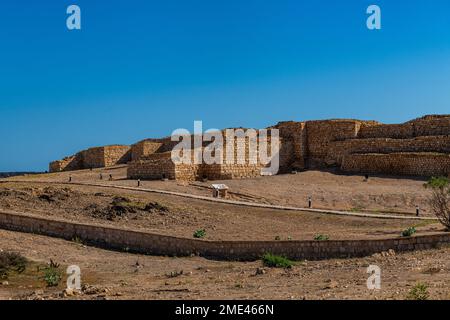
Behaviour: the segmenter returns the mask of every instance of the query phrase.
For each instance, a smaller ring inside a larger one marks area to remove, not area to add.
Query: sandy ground
[[[104,250],[73,242],[43,236],[0,230],[0,250],[19,252],[32,262],[23,274],[11,274],[6,282],[0,280],[0,299],[405,299],[411,289],[419,283],[425,283],[431,299],[450,299],[450,247],[401,254],[385,253],[363,258],[316,261],[299,261],[290,269],[264,269],[261,261],[247,262],[233,262],[213,261],[198,257],[178,258],[147,256]],[[29,213],[45,217],[120,227],[191,238],[195,230],[206,228],[206,240],[272,240],[276,237],[296,240],[311,239],[318,234],[327,234],[332,239],[360,239],[396,237],[407,227],[416,226],[419,235],[442,230],[439,224],[427,221],[393,220],[328,215],[310,212],[299,212],[239,206],[144,192],[96,187],[42,183],[37,181],[66,182],[71,175],[74,181],[98,182],[134,186],[136,181],[126,180],[124,167],[52,174],[32,175],[6,179],[14,182],[0,183],[0,208]],[[372,177],[365,183],[362,177],[337,175],[327,172],[311,172],[243,180],[223,181],[230,186],[232,199],[306,207],[307,196],[312,195],[315,207],[357,211],[414,213],[416,203],[426,210],[427,193],[421,180],[383,177]],[[43,266],[51,259],[61,264],[62,271],[69,265],[80,265],[82,272],[82,283],[88,287],[82,295],[63,297],[64,279],[57,288],[46,288],[38,268]],[[174,181],[142,181],[143,187],[210,196],[209,182],[181,183]],[[382,272],[382,290],[367,290],[368,265],[378,265]],[[109,174],[113,175],[113,181],[107,181]],[[19,182],[30,179],[36,183]],[[132,210],[121,208],[132,205]],[[101,172],[104,179],[98,180]]]
[[[291,269],[274,269],[264,268],[264,274],[256,275],[256,269],[262,267],[261,261],[249,262],[223,262],[207,260],[199,257],[183,258],[154,257],[109,251],[81,245],[73,242],[47,237],[0,230],[0,249],[19,252],[36,263],[44,264],[51,259],[61,264],[63,270],[70,264],[80,265],[82,284],[97,288],[93,293],[64,298],[60,295],[65,284],[65,277],[58,288],[47,288],[42,280],[38,280],[36,275],[21,276],[11,275],[7,285],[0,285],[0,299],[7,299],[193,299],[405,299],[412,288],[419,282],[426,284],[431,299],[450,299],[450,246],[432,250],[383,256],[379,254],[366,258],[348,259],[342,260],[336,259],[316,262],[306,261],[299,262]],[[368,265],[378,265],[381,269],[381,290],[367,290],[367,269]],[[181,276],[171,277],[169,273],[182,272]]]
[[[443,230],[442,226],[435,221],[395,220],[329,215],[319,213],[288,211],[240,206],[158,194],[98,187],[55,185],[20,183],[0,183],[0,208],[20,212],[30,213],[49,218],[57,218],[73,221],[123,227],[161,234],[192,238],[195,231],[201,229],[206,230],[208,240],[273,240],[277,238],[284,240],[312,240],[317,234],[326,234],[332,239],[368,239],[392,237],[400,237],[401,232],[411,226],[416,227],[419,235]],[[118,199],[119,205],[131,206],[137,209],[132,212],[123,212],[114,207]],[[157,205],[156,209],[144,210],[147,204]]]
[[[213,183],[224,183],[230,187],[231,199],[292,206],[306,207],[308,197],[312,197],[314,207],[326,209],[414,214],[417,204],[421,209],[421,215],[431,215],[428,204],[429,191],[422,187],[426,180],[410,177],[391,177],[387,176],[371,177],[366,183],[363,176],[355,175],[342,175],[324,171],[307,171],[294,174],[287,174],[268,177],[261,177],[250,179],[215,181]],[[113,168],[88,170],[10,178],[17,180],[30,179],[54,181],[67,181],[70,175],[74,181],[84,181],[108,183],[131,186],[136,186],[137,182],[133,180],[126,180],[126,165]],[[143,187],[211,196],[211,191],[209,187],[212,182],[202,182],[186,183],[174,181],[142,181]],[[110,173],[115,181],[107,181]],[[100,173],[103,174],[104,179],[99,181]]]

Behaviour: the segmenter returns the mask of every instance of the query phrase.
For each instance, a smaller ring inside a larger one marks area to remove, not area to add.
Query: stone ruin
[[[72,156],[66,157],[61,160],[54,161],[49,164],[49,171],[52,172],[68,171],[86,169],[108,167],[120,164],[125,164],[131,161],[131,150],[130,146],[120,145],[111,145],[109,146],[96,147],[81,151]]]
[[[343,119],[297,122],[281,122],[271,128],[279,129],[280,137],[280,173],[313,169],[334,168],[345,173],[402,175],[415,176],[434,176],[450,174],[450,115],[430,115],[400,124],[384,124],[374,121]],[[262,166],[258,161],[254,163],[249,161],[248,144],[247,138],[245,157],[241,164],[175,164],[171,158],[171,151],[177,143],[168,138],[158,139],[145,139],[131,146],[111,146],[88,149],[75,155],[50,164],[50,172],[112,166],[121,163],[128,163],[127,176],[131,179],[159,179],[163,178],[189,181],[201,179],[218,180],[255,177],[260,175]]]

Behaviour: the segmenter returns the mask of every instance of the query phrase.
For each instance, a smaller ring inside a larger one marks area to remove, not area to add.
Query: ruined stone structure
[[[131,159],[131,149],[129,146],[119,145],[109,145],[111,146],[96,147],[81,151],[74,155],[65,158],[61,160],[51,162],[49,166],[50,172],[54,172],[75,170],[95,168],[103,167],[107,167],[115,165],[128,163]]]
[[[296,170],[335,168],[343,172],[363,174],[383,174],[421,176],[450,175],[450,115],[433,115],[420,118],[401,124],[382,124],[378,122],[343,119],[297,122],[281,122],[272,127],[280,130],[280,173]],[[128,161],[128,177],[132,179],[162,179],[192,180],[208,178],[212,180],[256,177],[260,175],[262,166],[258,158],[252,162],[248,151],[249,139],[245,140],[245,155],[237,153],[235,144],[235,157],[241,163],[207,164],[174,164],[171,159],[171,151],[178,142],[173,142],[170,137],[161,139],[147,139],[134,144],[129,151],[124,147],[113,156],[101,156],[114,153],[90,149],[51,164],[51,171],[72,170],[80,168],[105,166]],[[204,143],[202,149],[209,144]]]
[[[242,140],[242,152],[239,152],[239,141],[236,137],[233,144],[234,163],[227,163],[225,159],[223,164],[217,164],[195,163],[194,159],[196,150],[194,148],[189,157],[191,161],[189,164],[183,163],[173,163],[171,153],[173,147],[179,143],[169,138],[158,140],[145,140],[138,143],[132,147],[132,158],[136,159],[129,163],[127,175],[129,179],[159,179],[163,178],[190,181],[200,179],[207,179],[214,180],[225,179],[246,178],[255,177],[261,175],[261,170],[264,166],[260,164],[259,158],[255,155],[249,152],[249,148],[250,142],[248,138]],[[227,151],[227,146],[224,142],[222,154],[224,160]],[[203,142],[201,149],[203,152],[210,142]],[[225,131],[221,131],[222,136],[225,137]],[[192,147],[194,138],[195,137],[191,136]]]

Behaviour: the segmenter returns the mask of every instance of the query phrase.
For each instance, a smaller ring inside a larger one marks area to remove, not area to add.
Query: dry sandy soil
[[[265,203],[306,207],[308,196],[312,197],[314,207],[327,209],[414,214],[416,205],[420,206],[422,215],[430,215],[428,201],[429,191],[422,187],[426,180],[412,177],[394,177],[384,176],[370,177],[366,183],[363,176],[355,175],[343,175],[325,171],[307,171],[294,174],[287,174],[268,177],[261,177],[250,179],[217,181],[213,183],[224,183],[230,187],[232,199]],[[38,180],[67,182],[70,175],[74,181],[99,182],[130,186],[136,186],[136,181],[126,179],[126,165],[105,169],[83,170],[79,171],[10,178],[9,180],[27,180],[34,179]],[[143,181],[141,185],[146,188],[150,188],[210,196],[212,191],[208,188],[212,182],[201,182],[187,183],[172,181]],[[107,181],[110,173],[115,181]],[[105,179],[99,180],[100,172]]]
[[[319,213],[288,211],[248,207],[183,198],[175,196],[98,187],[49,185],[40,183],[15,183],[0,183],[0,208],[21,212],[30,213],[49,218],[53,217],[72,221],[124,227],[161,234],[191,238],[196,230],[205,229],[209,240],[273,240],[278,237],[283,240],[312,240],[317,234],[326,234],[332,239],[367,239],[393,237],[399,237],[403,230],[412,226],[416,227],[419,235],[443,230],[442,226],[434,221],[394,220],[328,215]]]
[[[103,250],[59,239],[0,230],[0,249],[19,252],[41,266],[51,259],[61,264],[62,271],[69,265],[75,264],[80,266],[82,283],[90,288],[84,294],[65,298],[61,296],[65,283],[64,278],[58,288],[47,288],[32,267],[22,275],[11,274],[7,285],[0,285],[0,299],[177,299],[406,299],[409,291],[420,282],[427,285],[430,299],[450,299],[450,246],[433,250],[383,256],[379,254],[365,258],[339,260],[335,259],[323,261],[300,261],[292,269],[276,269],[264,268],[264,274],[256,275],[256,269],[262,267],[261,261],[249,262],[224,262],[207,260],[199,257],[185,258],[154,257]],[[381,269],[381,290],[368,290],[366,284],[368,276],[366,272],[369,265],[378,265]],[[181,271],[182,275],[172,276]]]
[[[450,247],[400,254],[377,254],[371,257],[320,261],[299,261],[290,269],[265,269],[257,275],[256,270],[262,267],[262,262],[226,262],[207,260],[199,257],[183,258],[156,257],[109,251],[83,245],[79,243],[35,235],[0,230],[0,250],[19,252],[32,262],[23,274],[11,273],[7,281],[0,285],[0,299],[282,299],[405,299],[412,288],[419,282],[427,284],[431,299],[450,299]],[[433,221],[395,220],[354,217],[247,207],[138,191],[49,183],[67,182],[70,175],[73,181],[97,182],[135,186],[137,181],[125,180],[125,167],[63,173],[37,175],[0,179],[0,208],[52,218],[114,226],[176,236],[192,237],[195,230],[206,228],[207,240],[271,240],[275,239],[312,240],[316,234],[327,234],[332,239],[360,239],[396,237],[407,227],[416,226],[419,234],[441,231],[442,226]],[[324,172],[306,172],[297,174],[243,180],[225,181],[232,191],[231,198],[243,201],[304,206],[308,196],[312,195],[315,207],[361,211],[394,212],[412,214],[417,203],[426,210],[427,193],[421,180],[373,177],[366,183],[361,176],[345,176]],[[82,272],[82,282],[89,285],[83,294],[72,297],[62,297],[64,281],[56,288],[46,288],[38,267],[44,266],[51,259],[61,264],[61,270],[72,264],[80,265]],[[209,183],[180,183],[173,181],[143,181],[143,187],[210,196]],[[367,290],[367,267],[373,263],[382,269],[382,290]],[[115,181],[106,181],[110,173]],[[104,180],[98,180],[101,172]]]

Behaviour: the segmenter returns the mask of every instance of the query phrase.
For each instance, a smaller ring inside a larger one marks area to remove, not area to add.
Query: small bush
[[[204,238],[206,235],[206,230],[204,229],[200,229],[196,231],[195,231],[193,235],[194,238]]]
[[[25,258],[19,254],[14,252],[0,252],[0,279],[7,279],[10,271],[15,271],[19,273],[22,273],[26,268],[27,262],[26,258]]]
[[[429,297],[428,287],[426,284],[422,283],[417,283],[409,292],[407,298],[410,300],[427,300]]]
[[[84,243],[82,239],[78,236],[74,236],[71,241],[75,243],[80,245],[84,245]]]
[[[329,240],[329,236],[327,235],[319,234],[315,236],[314,239],[314,240],[319,241],[325,241]]]
[[[415,227],[411,227],[407,229],[402,232],[402,236],[405,237],[409,237],[416,233],[416,229]]]
[[[284,257],[270,254],[271,253],[268,253],[264,255],[262,259],[265,266],[273,268],[290,268],[292,267],[294,263],[290,260]]]
[[[431,189],[431,194],[429,198],[429,203],[432,211],[439,220],[441,224],[445,226],[447,230],[450,230],[450,180],[445,177],[433,177],[425,184],[425,188]]]
[[[281,237],[280,236],[276,236],[275,239],[276,241],[280,241],[281,239]]]
[[[56,263],[52,260],[50,260],[50,262],[48,266],[44,268],[44,274],[43,278],[46,283],[48,287],[53,287],[58,286],[58,285],[62,278],[62,275],[61,270],[59,270],[60,265]]]
[[[152,212],[156,211],[157,212],[169,212],[169,208],[168,207],[161,204],[157,202],[149,202],[144,208],[145,211]]]

